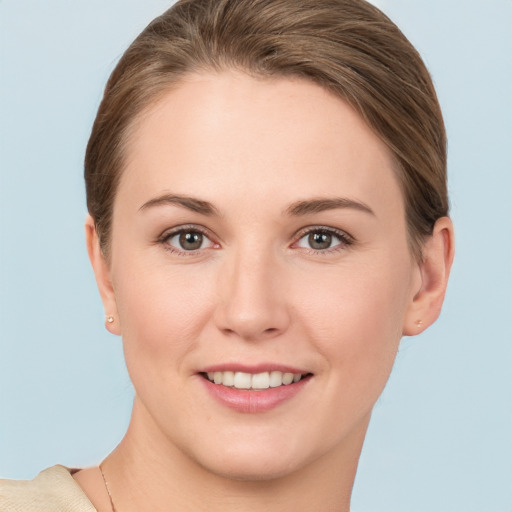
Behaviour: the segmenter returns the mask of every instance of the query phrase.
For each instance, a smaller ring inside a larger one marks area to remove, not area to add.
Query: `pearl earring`
[[[114,321],[114,317],[109,315],[110,316],[106,316],[106,322],[110,324],[112,324]]]

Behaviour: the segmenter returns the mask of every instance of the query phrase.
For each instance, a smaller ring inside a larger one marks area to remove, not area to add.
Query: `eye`
[[[168,248],[177,252],[188,252],[197,251],[211,246],[214,244],[205,233],[195,228],[183,228],[164,235],[161,240]]]
[[[347,234],[337,230],[325,228],[313,228],[303,233],[301,237],[296,244],[297,247],[308,249],[319,252],[331,252],[328,250],[333,250],[340,249],[353,243],[353,239]]]

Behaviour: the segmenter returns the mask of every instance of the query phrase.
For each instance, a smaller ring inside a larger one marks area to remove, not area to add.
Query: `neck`
[[[140,424],[135,411],[127,433],[121,443],[103,464],[117,512],[148,511],[156,512],[172,510],[203,510],[206,502],[210,512],[226,512],[243,510],[249,512],[265,510],[269,512],[280,511],[309,512],[317,508],[339,512],[349,512],[350,497],[361,449],[369,418],[351,436],[345,443],[290,473],[257,479],[239,479],[213,472],[201,465],[156,431],[148,431],[147,425]]]

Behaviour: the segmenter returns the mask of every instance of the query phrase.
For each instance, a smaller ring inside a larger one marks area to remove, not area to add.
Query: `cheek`
[[[214,294],[210,284],[211,280],[201,274],[194,265],[186,265],[175,268],[153,262],[149,264],[141,259],[139,260],[125,261],[122,266],[118,266],[115,281],[120,284],[116,288],[116,297],[126,355],[127,364],[145,359],[152,359],[157,366],[160,360],[164,365],[163,355],[170,357],[178,364],[187,352],[193,349],[199,338],[199,334],[210,315]]]
[[[303,324],[308,328],[308,337],[315,340],[316,348],[324,357],[331,369],[330,375],[342,380],[345,387],[357,389],[359,393],[379,394],[386,382],[392,367],[401,337],[403,323],[408,304],[410,271],[410,261],[396,262],[386,259],[379,264],[365,265],[336,269],[324,276],[316,275],[315,280],[304,284],[310,293],[304,295],[304,301],[301,307],[303,313]],[[338,386],[339,382],[331,384]]]

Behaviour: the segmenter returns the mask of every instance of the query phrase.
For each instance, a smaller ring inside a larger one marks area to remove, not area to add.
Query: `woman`
[[[371,411],[390,374],[401,336],[418,334],[434,322],[440,312],[453,255],[453,227],[447,215],[445,132],[435,92],[420,57],[400,32],[379,10],[360,0],[182,0],[147,27],[126,52],[109,80],[87,147],[85,170],[89,214],[86,224],[87,247],[103,303],[107,330],[123,337],[126,362],[136,393],[129,430],[117,448],[97,467],[71,472],[60,466],[45,471],[32,482],[5,482],[0,485],[1,510],[153,511],[164,510],[349,510],[351,489]]]

